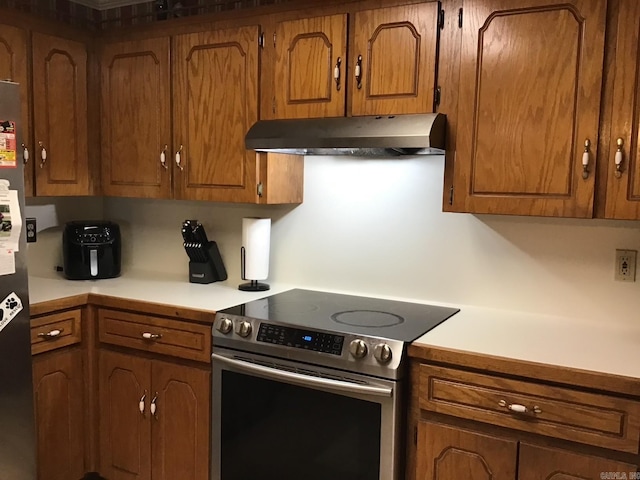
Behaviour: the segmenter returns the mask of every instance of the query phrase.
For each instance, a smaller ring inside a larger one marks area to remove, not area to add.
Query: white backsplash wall
[[[218,243],[229,274],[229,285],[240,284],[240,249],[242,216],[272,217],[270,282],[285,282],[305,287],[464,305],[469,304],[553,314],[620,323],[637,321],[640,310],[640,283],[615,282],[613,278],[615,248],[640,250],[640,222],[535,218],[441,213],[443,157],[416,157],[397,159],[352,159],[341,157],[307,157],[305,161],[305,202],[299,206],[232,206],[216,203],[104,198],[104,218],[120,222],[123,234],[123,272],[133,269],[176,275],[187,280],[187,257],[183,250],[180,229],[183,220],[194,217],[203,223],[210,238]]]

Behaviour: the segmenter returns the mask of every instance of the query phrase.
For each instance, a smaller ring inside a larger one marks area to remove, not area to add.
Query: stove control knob
[[[384,343],[379,343],[381,344],[376,345],[373,352],[374,356],[379,363],[385,364],[390,362],[392,358],[392,349],[388,344]]]
[[[226,334],[230,333],[233,328],[233,323],[231,319],[227,318],[222,318],[219,323],[217,327],[218,331],[224,334]]]
[[[368,351],[367,344],[363,340],[359,339],[355,339],[350,343],[349,350],[351,354],[354,358],[359,359],[363,358],[367,355]]]
[[[252,327],[250,322],[246,321],[241,321],[236,324],[235,333],[244,338],[248,337],[251,333],[252,331]]]

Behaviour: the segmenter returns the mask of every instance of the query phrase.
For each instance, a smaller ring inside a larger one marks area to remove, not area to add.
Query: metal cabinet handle
[[[537,405],[532,407],[531,409],[523,405],[519,404],[509,404],[504,400],[499,400],[499,406],[506,408],[511,411],[515,413],[520,413],[524,414],[529,413],[538,414],[542,413],[541,408]]]
[[[181,171],[185,169],[183,167],[181,164],[182,159],[181,156],[183,149],[183,145],[180,145],[180,147],[178,151],[176,152],[175,157],[175,162]]]
[[[144,417],[145,413],[145,405],[146,393],[146,389],[144,393],[142,396],[139,401],[138,407],[140,412]]]
[[[357,62],[355,68],[355,77],[357,84],[357,88],[360,89],[362,88],[362,60],[363,60],[361,55],[358,55]]]
[[[46,162],[47,158],[47,151],[43,143],[44,142],[39,141],[38,143],[41,149],[41,159],[40,168],[43,168]]]
[[[28,162],[30,154],[29,153],[28,147],[23,143],[21,145],[23,149],[23,163],[26,165]]]
[[[164,169],[168,169],[168,167],[166,163],[166,151],[169,145],[165,144],[163,149],[161,152],[160,157],[160,161],[161,165]]]
[[[157,340],[162,338],[162,335],[160,334],[156,334],[148,332],[145,332],[141,334],[144,339],[153,340]]]
[[[334,79],[336,83],[336,90],[339,91],[341,90],[341,84],[340,80],[341,76],[341,65],[342,61],[341,57],[338,57],[336,64],[334,68]]]
[[[587,179],[589,176],[589,169],[588,169],[590,161],[590,149],[591,143],[589,139],[586,139],[584,145],[584,152],[582,158],[582,168],[583,166],[582,177],[583,179]]]
[[[616,144],[617,142],[617,148],[614,159],[615,165],[615,178],[621,178],[622,174],[623,153],[623,149],[624,141],[622,138],[618,138]]]
[[[46,339],[51,339],[60,336],[63,331],[63,329],[55,329],[48,332],[42,332],[37,334],[38,337]]]
[[[152,400],[150,406],[150,411],[154,418],[158,419],[157,412],[157,402],[158,394],[159,393],[155,392],[155,395]]]

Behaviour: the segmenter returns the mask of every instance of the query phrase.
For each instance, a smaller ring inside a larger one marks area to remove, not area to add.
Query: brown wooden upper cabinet
[[[24,152],[27,151],[24,169],[25,195],[33,196],[33,160],[28,156],[33,152],[31,136],[30,110],[31,98],[28,78],[28,46],[27,41],[28,35],[25,30],[9,25],[0,25],[0,80],[10,80],[19,84],[22,98],[22,108],[21,115],[23,144],[22,148],[24,160]]]
[[[64,196],[87,195],[91,193],[88,152],[87,67],[87,49],[83,43],[58,37],[37,33],[32,35],[33,75],[33,101],[36,150],[32,157],[38,165],[35,169],[35,193],[40,196]]]
[[[104,46],[101,57],[103,130],[102,137],[102,181],[104,195],[151,198],[169,198],[226,202],[261,203],[300,203],[302,199],[302,157],[260,154],[244,149],[244,135],[258,118],[259,47],[260,27],[246,26],[237,29],[217,30],[166,37],[110,43]]]
[[[434,107],[435,75],[438,38],[438,1],[418,4],[360,11],[353,14],[351,28],[354,33],[351,37],[347,37],[348,15],[344,14],[286,21],[277,24],[274,43],[276,52],[274,80],[273,118],[304,118],[370,115],[401,114],[432,112]]]
[[[453,173],[451,210],[464,212],[575,217],[591,217],[593,213],[605,31],[607,4],[600,0],[524,0],[515,5],[509,0],[465,0],[462,24],[460,78],[458,97],[457,144]]]
[[[151,198],[171,198],[171,155],[170,76],[170,37],[106,44],[101,53],[102,94],[102,185],[104,194],[110,196],[131,196]]]
[[[617,30],[615,41],[615,62],[613,72],[613,100],[611,133],[608,152],[603,152],[602,157],[606,160],[607,178],[605,216],[609,218],[626,219],[640,219],[640,46],[640,3],[634,0],[620,0],[616,18]]]

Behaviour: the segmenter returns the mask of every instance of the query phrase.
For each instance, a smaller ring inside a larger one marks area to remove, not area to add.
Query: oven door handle
[[[257,374],[275,380],[285,381],[292,384],[309,387],[317,387],[356,394],[363,394],[386,397],[392,397],[394,388],[355,384],[342,381],[310,376],[271,368],[230,358],[213,353],[211,355],[213,361],[217,361],[244,371]]]

